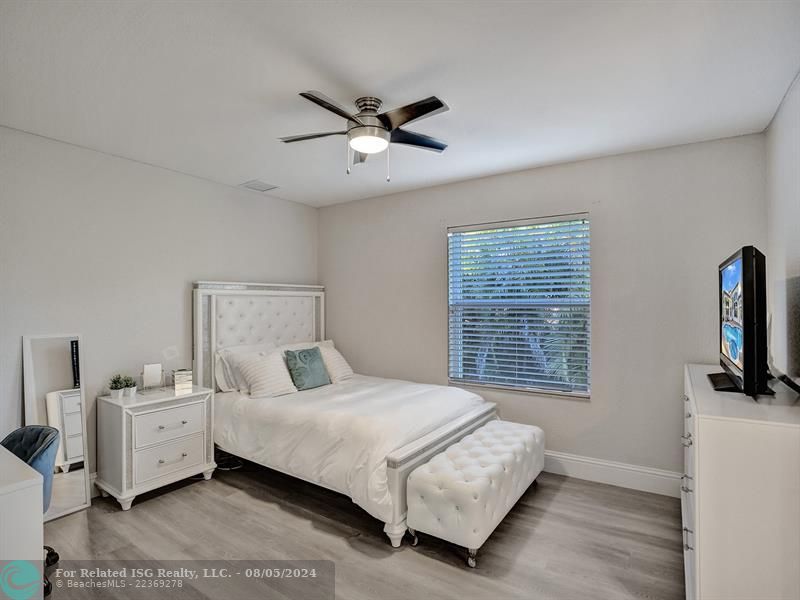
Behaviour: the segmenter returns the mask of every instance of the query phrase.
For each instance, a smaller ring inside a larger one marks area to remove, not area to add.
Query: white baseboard
[[[648,492],[680,498],[681,473],[588,457],[553,451],[545,451],[545,471],[551,473]]]
[[[98,488],[94,485],[97,477],[97,472],[91,472],[90,475],[90,492],[91,498],[94,498],[100,496],[100,492]]]

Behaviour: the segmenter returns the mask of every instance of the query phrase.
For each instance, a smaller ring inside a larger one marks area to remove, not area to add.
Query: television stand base
[[[718,373],[711,373],[707,375],[713,389],[718,392],[728,392],[743,393],[735,384],[726,372],[720,372]]]
[[[744,393],[735,384],[728,374],[724,372],[718,373],[711,373],[707,375],[713,389],[718,392],[725,392]],[[774,395],[775,393],[772,389],[765,385],[763,389],[758,391],[756,395]]]

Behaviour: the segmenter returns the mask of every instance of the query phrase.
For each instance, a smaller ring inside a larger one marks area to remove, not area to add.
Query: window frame
[[[587,400],[591,399],[592,380],[591,376],[592,354],[592,300],[591,283],[592,279],[591,226],[590,212],[575,212],[534,218],[512,219],[464,225],[446,227],[446,285],[447,289],[446,304],[447,328],[446,326],[447,346],[446,364],[448,385],[453,386],[475,388],[539,396],[553,396]],[[590,268],[589,273],[590,289],[588,305],[589,310],[588,325],[588,348],[587,361],[588,379],[586,391],[568,391],[528,386],[514,386],[495,383],[467,382],[451,378],[450,360],[452,355],[450,321],[450,251],[449,234],[488,230],[498,228],[523,227],[529,225],[538,225],[579,219],[585,219],[589,228],[589,256]]]

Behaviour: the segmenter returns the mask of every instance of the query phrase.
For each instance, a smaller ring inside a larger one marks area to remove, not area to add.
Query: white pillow
[[[219,351],[215,356],[215,379],[217,388],[219,391],[226,392],[235,391],[237,388],[235,380],[229,371]]]
[[[265,355],[251,356],[242,360],[239,364],[239,370],[246,381],[251,398],[263,398],[279,396],[297,392],[285,363],[282,350],[275,350]]]
[[[333,384],[351,378],[354,373],[352,369],[340,352],[333,347],[321,346],[320,350],[327,372]]]
[[[243,360],[259,356],[264,356],[276,349],[274,343],[263,343],[261,344],[243,345],[225,348],[217,353],[220,358],[223,366],[224,378],[224,384],[230,389],[224,389],[220,386],[221,391],[229,391],[238,390],[247,394],[249,387],[246,380],[240,372],[240,364]],[[215,374],[218,378],[218,374],[215,370]]]

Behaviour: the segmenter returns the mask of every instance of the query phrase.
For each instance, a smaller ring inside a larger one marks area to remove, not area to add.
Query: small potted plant
[[[110,379],[109,384],[110,396],[115,399],[120,399],[126,386],[125,377],[120,374],[116,374]]]
[[[129,376],[123,376],[124,390],[125,395],[129,397],[135,396],[137,388],[135,380]]]

